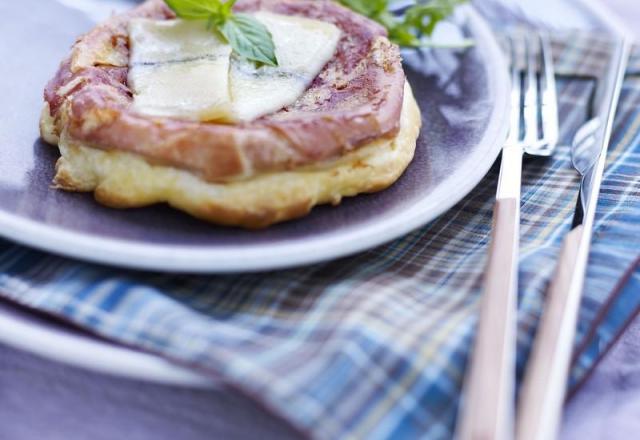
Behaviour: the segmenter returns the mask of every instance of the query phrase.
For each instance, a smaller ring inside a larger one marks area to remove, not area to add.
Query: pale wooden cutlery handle
[[[492,236],[478,327],[465,387],[464,407],[461,414],[461,420],[458,425],[457,436],[458,440],[508,440],[513,438],[513,418],[515,362],[515,336],[517,301],[517,280],[520,212],[519,198],[497,199],[494,209]]]
[[[579,304],[576,299],[569,295],[577,255],[582,234],[582,226],[578,226],[565,237],[554,277],[548,289],[545,305],[527,367],[519,401],[517,427],[517,440],[551,440],[556,438],[565,395],[566,384],[573,345]]]

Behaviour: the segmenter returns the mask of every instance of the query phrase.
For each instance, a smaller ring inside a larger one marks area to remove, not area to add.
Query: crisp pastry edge
[[[137,154],[114,150],[103,150],[85,146],[68,138],[63,130],[58,137],[46,104],[40,122],[41,135],[45,141],[58,145],[61,155],[56,164],[56,172],[53,183],[55,187],[69,191],[94,192],[95,199],[101,204],[114,208],[134,208],[160,203],[166,203],[195,217],[217,224],[254,229],[305,216],[314,206],[329,203],[336,205],[345,197],[380,191],[392,185],[402,174],[413,158],[421,123],[420,111],[408,83],[406,82],[398,135],[393,138],[375,140],[335,160],[291,170],[259,174],[247,179],[224,183],[210,183],[187,171],[169,166],[152,165]]]

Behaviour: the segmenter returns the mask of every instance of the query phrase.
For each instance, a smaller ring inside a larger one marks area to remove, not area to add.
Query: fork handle
[[[568,372],[573,346],[580,297],[569,295],[583,229],[581,225],[572,230],[565,238],[554,277],[547,292],[546,303],[526,371],[519,402],[517,426],[517,440],[546,440],[556,438],[565,394]]]
[[[486,270],[477,332],[466,379],[464,401],[456,436],[457,440],[511,440],[513,436],[513,415],[514,397],[518,262],[520,211],[520,191],[522,150],[513,148],[504,148],[503,153],[497,199],[494,208],[491,242]]]
[[[458,440],[482,440],[487,439],[505,440],[513,438],[513,405],[515,345],[515,330],[517,270],[517,257],[519,222],[519,199],[497,199],[495,205],[492,238],[476,337],[466,384],[463,417],[458,435]]]

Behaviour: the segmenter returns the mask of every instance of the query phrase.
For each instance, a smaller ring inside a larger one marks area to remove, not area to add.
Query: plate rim
[[[3,299],[0,303],[0,344],[53,361],[95,372],[128,379],[141,380],[152,383],[169,384],[193,388],[214,389],[219,387],[213,377],[207,376],[178,365],[157,355],[107,341],[95,338],[81,330],[76,331],[63,328],[55,322],[34,316],[34,311],[28,308]]]
[[[396,215],[351,231],[330,237],[309,238],[297,243],[276,243],[244,245],[224,245],[208,248],[184,245],[157,245],[96,236],[86,233],[75,232],[58,226],[53,226],[15,215],[5,211],[0,211],[0,236],[32,248],[71,258],[120,268],[181,273],[219,274],[256,272],[297,267],[349,256],[386,243],[405,235],[443,214],[466,196],[485,176],[497,158],[502,148],[502,139],[506,138],[509,122],[508,112],[509,104],[508,87],[509,79],[505,60],[498,43],[488,24],[470,4],[460,8],[474,33],[483,44],[477,47],[483,51],[482,58],[497,66],[491,69],[492,73],[488,77],[488,86],[495,97],[489,122],[478,145],[487,145],[485,158],[481,164],[468,173],[463,182],[456,182],[456,191],[435,209],[421,209],[419,204],[403,212],[402,219]]]

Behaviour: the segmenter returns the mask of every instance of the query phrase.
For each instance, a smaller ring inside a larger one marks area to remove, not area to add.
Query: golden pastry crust
[[[134,153],[113,150],[109,151],[85,146],[73,140],[63,132],[58,139],[51,118],[42,117],[41,128],[43,139],[58,143],[61,155],[56,165],[55,186],[66,190],[88,192],[93,191],[97,201],[113,208],[132,208],[165,202],[198,218],[218,224],[251,228],[263,228],[272,224],[304,216],[316,205],[330,203],[338,205],[343,197],[383,190],[395,182],[405,170],[413,157],[421,123],[420,111],[409,87],[406,83],[398,134],[393,138],[381,138],[342,156],[338,159],[292,170],[258,174],[246,179],[222,183],[209,182],[188,171],[168,166],[150,164],[142,157]],[[46,105],[42,115],[50,115]]]

